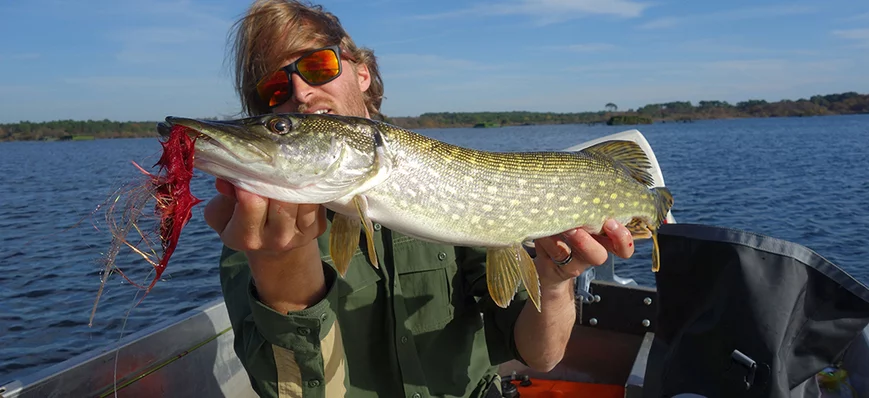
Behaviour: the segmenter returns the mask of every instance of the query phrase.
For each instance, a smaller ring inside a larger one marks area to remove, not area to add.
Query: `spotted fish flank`
[[[493,152],[474,150],[441,142],[389,124],[361,118],[327,115],[283,114],[219,122],[167,117],[167,123],[186,126],[197,136],[196,167],[254,193],[290,203],[321,203],[342,216],[338,228],[333,228],[329,248],[337,269],[343,274],[362,234],[372,237],[372,221],[419,239],[456,245],[486,247],[489,291],[496,304],[506,308],[522,283],[535,306],[540,310],[540,288],[535,266],[521,247],[523,241],[554,235],[576,227],[598,234],[609,217],[627,226],[636,238],[656,238],[656,229],[663,223],[674,201],[666,187],[652,187],[651,164],[642,149],[633,141],[607,141],[577,152]],[[379,264],[374,247],[367,248],[372,265]],[[653,270],[659,268],[656,245],[653,256]]]

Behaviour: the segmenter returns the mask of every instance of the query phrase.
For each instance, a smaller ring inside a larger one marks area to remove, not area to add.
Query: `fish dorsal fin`
[[[630,141],[613,140],[603,142],[584,149],[580,151],[595,156],[608,158],[613,160],[615,165],[621,165],[629,175],[633,178],[651,188],[654,183],[653,177],[648,171],[651,167],[651,163],[643,150],[636,142]]]

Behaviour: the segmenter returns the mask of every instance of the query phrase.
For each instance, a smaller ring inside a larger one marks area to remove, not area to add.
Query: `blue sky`
[[[531,0],[418,2],[414,0],[339,0],[320,3],[339,17],[358,44],[372,48],[379,59],[387,91],[382,111],[390,116],[413,116],[430,111],[507,111],[516,110],[572,112],[601,110],[609,101],[626,110],[651,103],[677,101],[766,99],[772,101],[848,91],[869,92],[869,1],[803,1]],[[248,5],[248,1],[31,0],[0,2],[0,123],[67,119],[159,120],[168,115],[199,117],[238,117],[239,108],[225,56],[226,32]]]

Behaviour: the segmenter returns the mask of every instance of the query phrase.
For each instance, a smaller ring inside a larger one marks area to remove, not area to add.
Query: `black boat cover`
[[[814,375],[828,366],[835,365],[869,322],[869,290],[837,266],[804,246],[749,232],[695,224],[672,224],[662,226],[658,234],[661,266],[656,278],[659,311],[653,344],[647,366],[643,391],[643,397],[672,397],[681,394],[696,394],[707,397],[816,397],[820,396]]]

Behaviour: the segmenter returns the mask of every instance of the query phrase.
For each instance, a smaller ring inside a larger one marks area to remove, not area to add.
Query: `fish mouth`
[[[262,139],[251,127],[235,121],[204,120],[169,116],[162,122],[157,123],[157,130],[161,137],[167,138],[177,126],[183,127],[186,134],[197,142],[196,147],[198,155],[209,157],[208,153],[220,152],[230,155],[242,163],[261,162],[271,162],[273,156],[269,147],[274,147],[274,141]]]

